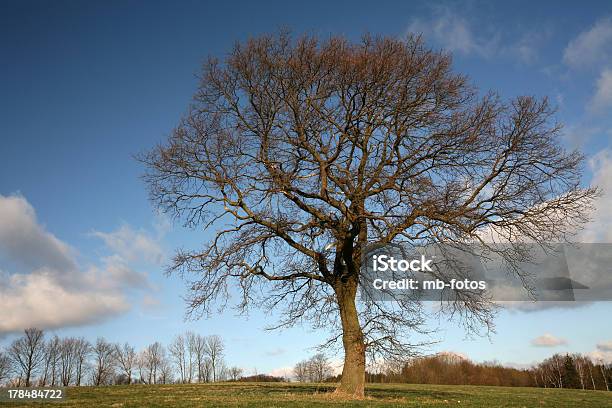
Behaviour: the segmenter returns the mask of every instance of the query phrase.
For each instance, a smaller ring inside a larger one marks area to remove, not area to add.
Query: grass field
[[[40,407],[45,406],[88,407],[92,408],[103,407],[263,407],[269,408],[278,407],[421,407],[570,407],[592,408],[612,407],[612,392],[526,388],[459,386],[415,385],[397,384],[371,385],[367,387],[365,400],[355,401],[338,400],[331,395],[333,388],[328,385],[273,383],[218,383],[214,384],[111,386],[107,387],[72,387],[65,389],[68,397],[66,401],[49,403],[35,402],[25,404],[14,402],[5,402],[0,405],[13,407],[22,406]]]

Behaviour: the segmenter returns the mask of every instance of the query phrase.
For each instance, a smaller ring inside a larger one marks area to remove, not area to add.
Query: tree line
[[[612,364],[606,364],[601,360],[595,361],[587,356],[578,353],[570,354],[555,354],[530,368],[526,369],[520,369],[502,366],[499,362],[489,362],[477,363],[453,353],[440,353],[432,356],[415,357],[406,362],[387,362],[371,368],[366,374],[366,382],[377,383],[395,382],[399,383],[430,384],[508,386],[585,389],[609,391],[612,384]],[[335,381],[339,378],[331,377],[328,381]]]
[[[204,336],[190,331],[177,335],[169,345],[165,346],[159,342],[155,342],[138,351],[127,342],[122,344],[112,343],[100,336],[93,344],[82,337],[60,337],[56,335],[48,338],[42,330],[35,328],[29,328],[3,350],[0,349],[0,384],[17,387],[42,386],[58,386],[105,385],[141,383],[141,384],[211,382],[230,380],[237,380],[242,377],[242,369],[238,367],[228,367],[224,360],[224,343],[222,337],[215,335]]]
[[[13,387],[136,384],[157,384],[229,381],[287,381],[291,379],[260,374],[245,377],[241,368],[227,366],[224,357],[225,346],[222,338],[216,335],[204,336],[190,331],[178,335],[166,346],[157,341],[138,351],[128,343],[112,343],[100,336],[93,344],[82,337],[46,337],[42,329],[28,328],[22,335],[0,351],[0,384]],[[454,353],[441,353],[431,356],[414,357],[406,361],[388,361],[370,367],[365,374],[368,383],[397,383],[508,386],[581,389],[610,391],[612,383],[612,364],[596,361],[583,354],[556,354],[527,369],[508,368],[496,362],[477,363]],[[325,354],[319,353],[296,364],[293,370],[293,379],[299,382],[339,382],[340,376],[333,376],[333,369]]]

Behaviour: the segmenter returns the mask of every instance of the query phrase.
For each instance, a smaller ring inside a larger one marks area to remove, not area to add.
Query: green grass
[[[66,389],[68,400],[61,402],[24,404],[13,402],[0,403],[4,406],[59,407],[183,407],[317,407],[449,407],[571,407],[592,408],[612,407],[612,392],[554,389],[465,386],[420,385],[395,384],[368,385],[365,400],[352,401],[340,400],[332,396],[333,387],[329,385],[273,383],[219,383],[215,384],[194,384],[110,386],[106,387],[70,387]]]

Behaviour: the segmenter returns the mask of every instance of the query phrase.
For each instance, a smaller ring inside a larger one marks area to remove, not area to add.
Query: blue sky
[[[179,279],[163,277],[163,263],[176,247],[196,247],[209,236],[201,231],[188,231],[153,211],[140,178],[143,168],[132,156],[164,140],[186,108],[195,89],[199,66],[208,55],[223,56],[237,40],[287,27],[296,33],[341,34],[356,41],[365,32],[401,37],[410,31],[422,32],[428,45],[453,51],[455,69],[468,75],[482,91],[497,90],[504,99],[523,94],[547,96],[558,106],[557,119],[564,124],[563,141],[569,148],[580,148],[588,156],[584,184],[598,184],[606,191],[612,188],[612,6],[608,1],[578,5],[574,2],[449,2],[431,5],[426,2],[268,2],[264,5],[254,2],[86,2],[0,1],[0,277],[0,333],[7,342],[20,325],[34,322],[51,327],[60,335],[104,336],[113,341],[130,341],[139,348],[156,340],[168,343],[175,334],[190,329],[206,334],[221,334],[227,342],[226,361],[252,371],[280,373],[311,352],[324,335],[304,327],[272,333],[262,329],[275,320],[256,310],[246,319],[228,312],[195,322],[184,322],[183,286]],[[612,304],[603,302],[575,308],[501,312],[497,320],[497,333],[488,338],[465,339],[461,327],[437,321],[439,343],[429,351],[452,350],[477,359],[526,364],[558,351],[579,351],[611,359],[612,325],[607,324]],[[586,227],[584,240],[612,242],[612,200],[605,194],[600,200],[593,224]],[[79,283],[65,290],[56,286],[61,279],[52,262],[65,264]]]

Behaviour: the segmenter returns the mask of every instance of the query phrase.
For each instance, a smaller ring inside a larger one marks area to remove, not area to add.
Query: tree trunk
[[[350,282],[339,282],[335,289],[340,312],[343,334],[343,343],[345,355],[340,387],[337,388],[336,393],[358,398],[364,397],[365,375],[365,347],[363,333],[359,323],[355,300],[357,284]]]

